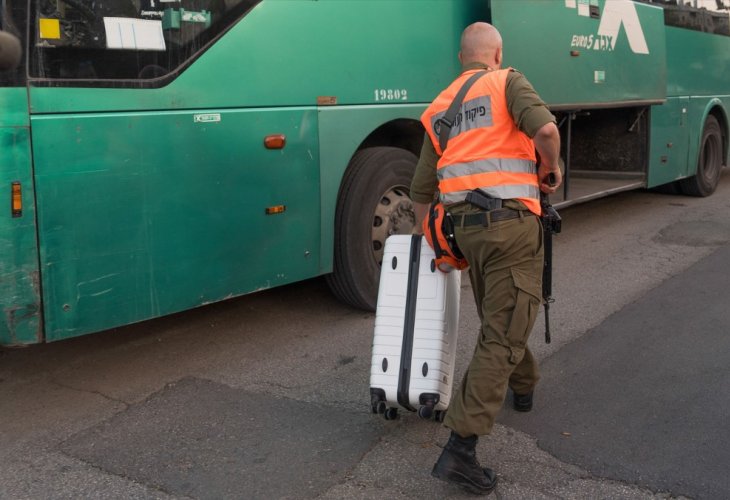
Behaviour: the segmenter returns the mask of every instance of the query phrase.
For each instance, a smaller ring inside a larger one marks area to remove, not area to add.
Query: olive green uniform
[[[520,218],[492,222],[487,225],[458,225],[459,215],[480,212],[480,209],[468,203],[459,203],[446,207],[457,219],[455,235],[459,247],[470,265],[469,273],[477,307],[482,323],[481,334],[470,364],[459,389],[454,395],[445,419],[445,425],[464,437],[488,434],[504,401],[508,385],[516,394],[526,394],[533,390],[538,380],[537,364],[526,344],[541,303],[543,256],[542,228],[539,220],[519,200],[503,200],[504,207],[520,210]],[[514,120],[520,130],[532,138],[543,125],[556,120],[524,76],[513,70],[507,77],[506,92],[507,105]],[[438,188],[436,166],[439,158],[430,139],[426,136],[411,187],[411,198],[418,203],[431,203]],[[487,67],[477,64],[464,66],[464,71]]]

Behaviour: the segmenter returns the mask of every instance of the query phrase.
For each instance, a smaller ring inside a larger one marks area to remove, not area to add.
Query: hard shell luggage
[[[373,413],[379,413],[389,420],[397,417],[399,408],[418,412],[419,417],[442,420],[449,403],[452,389],[458,328],[460,289],[460,271],[444,273],[436,269],[434,252],[421,235],[393,235],[386,240],[382,265],[376,312],[370,379],[371,406]]]

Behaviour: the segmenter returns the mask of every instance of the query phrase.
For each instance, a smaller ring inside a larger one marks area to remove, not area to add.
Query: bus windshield
[[[31,18],[31,55],[30,78],[41,80],[71,80],[76,85],[85,80],[93,82],[123,80],[143,81],[157,80],[161,85],[170,79],[162,77],[176,73],[203,50],[207,45],[253,7],[260,0],[183,0],[179,1],[151,0],[33,0]]]

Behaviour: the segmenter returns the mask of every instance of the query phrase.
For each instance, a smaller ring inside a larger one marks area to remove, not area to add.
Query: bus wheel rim
[[[374,211],[372,230],[372,243],[373,255],[376,261],[380,265],[382,261],[385,241],[392,234],[410,234],[414,226],[415,217],[412,203],[409,197],[409,192],[407,186],[394,186],[381,195]]]

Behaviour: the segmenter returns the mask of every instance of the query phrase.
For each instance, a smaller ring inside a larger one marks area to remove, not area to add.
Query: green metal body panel
[[[542,98],[554,109],[569,108],[603,107],[622,103],[662,101],[666,95],[666,58],[663,13],[658,7],[613,0],[590,1],[600,8],[600,19],[588,17],[589,1],[577,0],[572,8],[565,0],[492,0],[491,16],[493,23],[502,33],[504,44],[504,65],[523,71]],[[601,33],[618,33],[613,37]],[[610,15],[605,9],[616,11]]]
[[[701,139],[703,134],[705,121],[707,117],[711,112],[718,116],[721,127],[725,130],[725,151],[728,153],[727,143],[730,130],[728,126],[728,113],[730,110],[730,94],[712,97],[706,96],[691,96],[689,99],[689,111],[688,109],[690,128],[691,132],[689,145],[687,170],[685,176],[691,176],[695,173],[699,156]],[[729,165],[730,155],[726,154],[725,161],[725,165]],[[730,92],[730,87],[725,91]]]
[[[689,167],[688,162],[689,136],[690,138],[689,101],[689,97],[671,97],[663,104],[652,108],[651,115],[650,151],[648,185],[653,186],[665,184],[686,176]]]
[[[190,308],[249,291],[263,289],[316,275],[319,268],[319,179],[316,110],[309,108],[277,108],[268,110],[202,110],[194,112],[89,114],[31,117],[34,139],[43,146],[36,149],[35,160],[46,338],[52,340],[78,335]],[[287,145],[282,151],[263,148],[264,135],[273,131],[287,136]],[[285,205],[284,213],[266,215],[266,207]]]
[[[36,234],[33,180],[31,171],[29,122],[27,106],[27,92],[25,88],[0,88],[0,107],[3,111],[0,116],[0,345],[20,345],[42,341],[38,261]],[[12,182],[19,182],[22,188],[23,211],[20,217],[11,217],[11,186]]]
[[[666,27],[666,41],[668,58],[667,67],[667,96],[703,96],[730,95],[730,66],[727,61],[730,53],[730,37],[711,34],[673,27]]]

